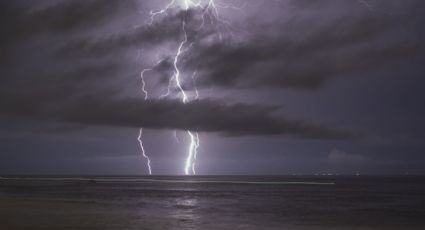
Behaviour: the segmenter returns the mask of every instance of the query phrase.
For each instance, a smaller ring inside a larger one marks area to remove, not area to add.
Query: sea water
[[[201,176],[192,177],[162,176],[157,177],[3,177],[0,181],[0,229],[173,229],[310,229],[425,229],[425,178],[409,176],[390,177],[356,176]]]

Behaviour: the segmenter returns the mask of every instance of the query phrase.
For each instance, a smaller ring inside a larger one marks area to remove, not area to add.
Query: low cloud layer
[[[173,100],[146,100],[135,98],[116,98],[92,96],[87,96],[70,100],[57,100],[53,97],[33,94],[25,95],[10,95],[2,94],[0,101],[0,114],[16,118],[21,118],[44,121],[67,122],[89,125],[100,125],[126,127],[144,127],[156,129],[167,129],[190,130],[204,132],[216,132],[228,135],[284,135],[303,138],[320,139],[343,139],[356,137],[356,135],[346,132],[341,132],[307,122],[288,119],[277,115],[278,107],[244,104],[227,104],[223,102],[210,100],[200,100],[186,104]]]

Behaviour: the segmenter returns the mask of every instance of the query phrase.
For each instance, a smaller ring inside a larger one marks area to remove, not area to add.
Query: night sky
[[[407,174],[425,174],[425,56],[423,51],[425,38],[425,0],[263,0],[215,0],[217,12],[205,6],[185,8],[183,2],[179,0],[164,13],[151,18],[150,12],[161,11],[170,1],[148,0],[37,0],[0,1],[0,175],[25,174],[147,174],[146,162],[141,153],[138,140],[139,128],[143,128],[144,147],[151,160],[153,174],[182,174],[190,142],[186,131],[199,132],[200,144],[196,165],[198,175],[217,174]],[[173,64],[179,44],[187,38],[178,61],[181,78],[181,87],[191,100],[182,103],[182,93],[174,84],[175,70]],[[142,88],[141,71],[149,69],[144,75],[145,89],[149,94],[146,100]],[[169,90],[168,96],[160,97]]]

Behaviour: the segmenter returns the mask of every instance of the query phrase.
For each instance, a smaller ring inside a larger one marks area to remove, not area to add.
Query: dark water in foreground
[[[366,229],[425,229],[425,177],[338,177],[124,177],[99,177],[87,179],[65,178],[0,179],[0,229],[185,229]]]

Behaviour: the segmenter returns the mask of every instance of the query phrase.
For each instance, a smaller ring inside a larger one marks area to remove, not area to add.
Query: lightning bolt
[[[140,77],[142,85],[141,86],[141,90],[144,96],[144,100],[148,100],[149,95],[147,90],[146,87],[145,74],[148,72],[153,71],[155,67],[161,64],[164,60],[165,59],[160,59],[155,65],[150,68],[143,69],[140,74]],[[150,176],[151,175],[152,175],[151,161],[145,150],[142,138],[143,131],[143,127],[139,129],[139,134],[137,139],[139,143],[142,155],[146,160],[147,168]]]
[[[184,39],[181,41],[176,53],[173,64],[174,68],[174,77],[175,83],[181,94],[181,100],[185,105],[188,101],[188,97],[181,85],[180,72],[178,65],[179,60],[181,56],[183,47],[184,47],[188,40],[188,37],[186,29],[186,23],[185,18],[182,22],[182,30],[184,34]],[[187,133],[190,138],[190,143],[189,148],[188,155],[186,159],[184,171],[186,175],[190,175],[190,168],[192,168],[192,174],[195,175],[196,173],[193,166],[194,162],[194,156],[197,155],[197,151],[198,145],[195,136],[191,131],[187,131]],[[195,3],[187,0],[184,1],[185,7],[185,11],[188,11],[191,4],[195,4],[196,7],[201,2]],[[198,133],[195,134],[198,136]]]
[[[178,67],[178,62],[182,53],[182,49],[183,47],[187,42],[187,33],[185,27],[186,23],[184,19],[182,22],[182,29],[184,33],[184,39],[180,44],[178,48],[177,52],[174,58],[173,64],[175,71],[174,75],[175,83],[177,87],[180,91],[182,96],[181,97],[183,103],[186,104],[188,99],[187,95],[181,85],[180,75],[180,71]]]
[[[178,96],[184,105],[193,100],[197,100],[199,97],[199,93],[197,88],[195,79],[198,71],[194,71],[191,77],[192,82],[194,86],[194,95],[186,93],[182,85],[182,72],[179,66],[182,54],[188,51],[192,48],[192,44],[188,44],[188,33],[186,29],[187,23],[187,18],[184,17],[181,24],[181,30],[183,34],[183,38],[179,43],[173,59],[173,75],[170,77],[166,93],[158,98],[162,98],[170,96],[172,87],[178,91]],[[199,9],[202,14],[201,16],[202,22],[199,29],[203,28],[207,19],[211,21],[218,21],[222,23],[225,28],[230,28],[230,24],[226,21],[219,19],[219,8],[233,8],[233,6],[219,4],[213,0],[209,0],[205,1],[201,0],[179,0],[181,1],[172,0],[163,8],[156,11],[150,10],[150,19],[148,23],[151,26],[154,22],[156,17],[167,14],[169,10],[175,7],[183,9],[187,14],[191,8]],[[196,161],[198,154],[198,150],[200,146],[200,140],[198,132],[189,131],[186,131],[189,140],[188,153],[185,161],[184,170],[185,175],[196,175]],[[144,77],[145,73],[153,70],[155,66],[142,70],[141,75],[142,85],[141,89],[144,94],[145,101],[148,99],[148,93],[146,89],[146,83]],[[143,155],[147,159],[149,171],[150,173],[150,160],[144,149],[142,139],[142,129],[140,129],[140,133],[138,138]],[[223,36],[219,29],[218,25],[214,25],[220,39],[221,41]],[[175,136],[178,141],[176,132]],[[160,61],[155,65],[159,65]]]
[[[198,133],[195,133],[195,135],[190,135],[191,139],[191,145],[193,142],[193,148],[192,146],[193,152],[192,168],[192,172],[195,176],[196,175],[196,171],[195,168],[196,162],[198,151],[199,145],[200,147],[200,142]]]
[[[142,139],[143,128],[140,128],[139,133],[139,135],[137,139],[139,142],[140,147],[142,152],[143,157],[146,158],[147,162],[147,164],[149,175],[152,175],[151,163],[150,159],[146,154]]]
[[[139,143],[142,154],[142,155],[146,160],[147,167],[148,169],[149,175],[152,175],[151,161],[145,150],[142,138],[143,130],[143,128],[140,128],[139,131],[139,135],[137,139]],[[148,98],[148,91],[146,90],[145,73],[150,72],[148,71],[153,71],[153,68],[161,63],[162,60],[160,60],[154,67],[142,70],[140,76],[142,84],[141,89],[144,95],[144,100],[147,100]]]

